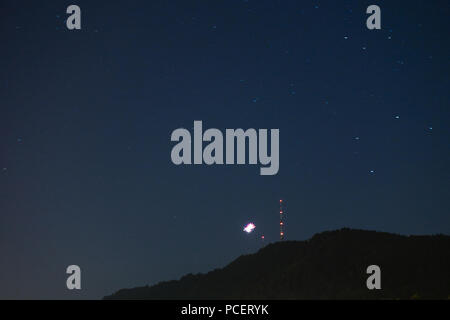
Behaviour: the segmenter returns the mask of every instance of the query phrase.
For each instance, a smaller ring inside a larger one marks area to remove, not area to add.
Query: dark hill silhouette
[[[381,298],[392,299],[428,298],[447,299],[450,295],[450,236],[443,235],[425,236],[406,236],[370,231],[344,229],[336,231],[325,232],[315,235],[307,241],[287,241],[270,244],[253,254],[241,256],[224,268],[214,270],[206,274],[189,274],[176,281],[161,282],[155,285],[121,290],[104,299],[375,299]],[[381,290],[368,290],[366,286],[366,268],[373,263],[381,267]]]

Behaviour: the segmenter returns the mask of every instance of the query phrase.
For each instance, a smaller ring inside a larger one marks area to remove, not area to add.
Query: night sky
[[[225,266],[239,255],[252,252],[263,246],[259,235],[265,234],[265,244],[278,240],[278,202],[281,197],[286,201],[286,240],[304,240],[318,232],[345,227],[409,234],[450,233],[450,82],[450,3],[446,1],[233,1],[8,1],[0,4],[0,298],[99,298],[125,287],[140,286]],[[280,170],[276,176],[260,176],[259,165],[174,165],[170,159],[172,130],[182,127],[192,130],[194,120],[202,120],[204,128],[280,128]],[[82,291],[66,289],[66,266],[78,264],[82,271]],[[82,11],[82,29],[71,31],[66,28],[66,7],[76,3]],[[366,29],[366,7],[374,3],[381,7],[382,30]],[[247,234],[241,230],[248,221],[256,224],[255,232]]]

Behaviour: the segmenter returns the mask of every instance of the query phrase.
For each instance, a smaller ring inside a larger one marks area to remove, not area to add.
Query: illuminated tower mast
[[[280,240],[281,242],[284,238],[284,230],[283,213],[283,200],[280,199],[279,203],[280,203],[280,235]]]

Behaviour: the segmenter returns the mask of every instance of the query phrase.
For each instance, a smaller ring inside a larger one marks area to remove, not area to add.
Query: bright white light
[[[250,233],[257,227],[252,223],[250,223],[246,225],[243,230],[244,231],[248,233]]]

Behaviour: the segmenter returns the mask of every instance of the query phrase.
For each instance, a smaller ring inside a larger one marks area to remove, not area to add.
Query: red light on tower
[[[279,201],[280,207],[279,211],[280,213],[280,240],[281,242],[284,238],[284,230],[283,213],[283,201],[281,198]]]

